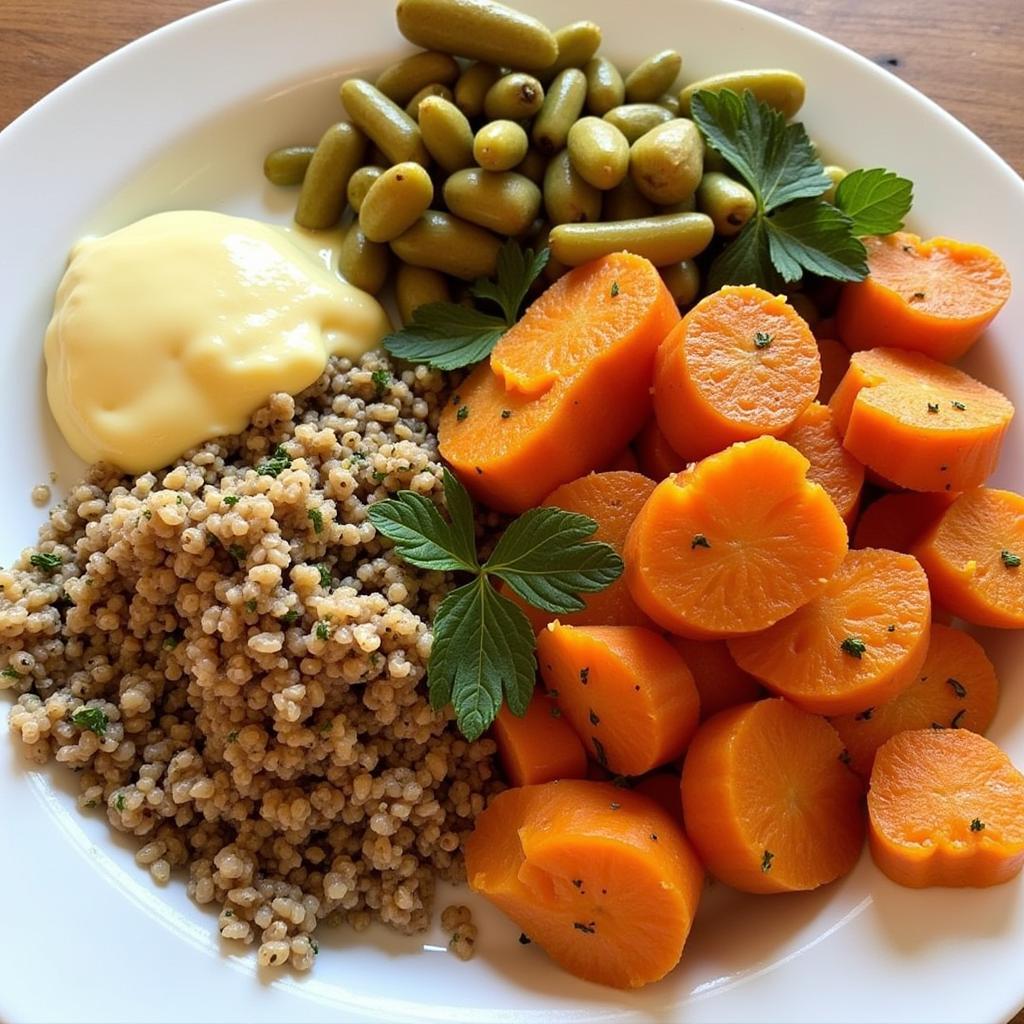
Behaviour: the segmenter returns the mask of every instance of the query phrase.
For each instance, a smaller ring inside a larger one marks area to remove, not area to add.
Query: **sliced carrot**
[[[869,845],[876,864],[894,882],[916,888],[936,885],[983,887],[1002,883],[1016,876],[1024,865],[1024,778],[998,746],[969,729],[902,731],[888,740],[876,753],[868,795]]]
[[[646,260],[622,252],[576,269],[563,276],[538,299],[502,340],[502,367],[524,388],[557,371],[555,378],[533,396],[506,385],[505,379],[484,362],[472,371],[442,412],[439,429],[440,452],[475,496],[493,508],[514,513],[537,505],[551,490],[608,462],[627,445],[650,415],[653,361],[656,348],[680,316],[656,269]],[[541,345],[562,353],[540,366],[534,364]],[[523,347],[522,374],[514,374],[512,360],[520,342]],[[610,296],[611,284],[619,282],[619,295]]]
[[[1008,300],[1011,287],[1010,276],[1002,260],[987,247],[939,237],[924,241],[914,234],[902,232],[863,239],[868,251],[869,276],[863,281],[844,286],[836,315],[841,339],[853,350],[868,349],[880,345],[918,351],[943,362],[954,362],[965,354]]]
[[[653,480],[659,481],[684,469],[687,461],[676,453],[659,427],[656,418],[652,417],[633,442],[642,472]]]
[[[922,491],[960,491],[981,484],[995,469],[1004,435],[1014,414],[1013,406],[1006,397],[959,370],[917,353],[888,349],[875,349],[853,354],[849,369],[830,401],[833,418],[844,439],[843,444],[858,460],[899,486]]]
[[[554,506],[591,517],[598,525],[591,539],[609,544],[621,554],[630,526],[656,486],[653,481],[639,473],[614,471],[589,474],[555,489],[542,503],[546,506]],[[557,617],[562,623],[576,625],[650,625],[650,619],[635,605],[624,579],[620,578],[604,590],[595,593],[579,595],[586,605],[583,611],[557,616],[532,607],[509,591],[502,591],[523,609],[535,631],[539,631]]]
[[[817,397],[818,402],[827,403],[830,399],[849,366],[850,358],[850,351],[841,343],[833,339],[819,336],[817,342],[821,364],[821,377]]]
[[[847,548],[846,529],[831,500],[820,486],[805,479],[810,463],[792,447],[769,436],[737,444],[660,483],[632,525],[625,548],[626,580],[635,601],[655,622],[672,632],[699,639],[714,639],[762,630],[795,611],[819,592],[842,560]]]
[[[678,963],[695,914],[703,884],[703,869],[679,826],[656,802],[640,794],[605,783],[565,781],[501,792],[476,819],[474,830],[465,844],[465,860],[469,886],[500,908],[559,965],[580,978],[619,988],[637,988],[664,977]]]
[[[834,717],[831,721],[844,742],[852,767],[864,776],[869,776],[877,749],[893,735],[908,730],[932,728],[963,728],[982,733],[988,728],[996,711],[999,689],[995,670],[980,644],[967,633],[933,622],[927,657],[913,683],[890,701],[864,709],[857,714]]]
[[[692,676],[681,655],[659,634],[642,627],[573,627],[554,622],[538,635],[537,648],[541,677],[563,713],[596,761],[616,774],[639,775],[675,759],[684,751],[699,721],[699,698]]]
[[[806,478],[822,485],[846,523],[851,524],[856,514],[864,481],[864,467],[843,446],[841,437],[833,422],[828,406],[812,402],[781,438],[802,453],[811,464]]]
[[[977,488],[960,495],[927,531],[913,550],[926,570],[936,600],[955,615],[973,624],[1002,628],[1024,628],[1024,497],[1013,492],[988,488]]]
[[[930,630],[931,604],[927,577],[913,556],[880,549],[852,550],[818,596],[793,614],[760,634],[729,640],[729,648],[739,666],[807,711],[828,715],[856,713],[894,697],[913,682],[926,657]]]
[[[817,345],[807,324],[782,296],[775,296],[754,286],[727,286],[703,299],[687,313],[658,350],[655,372],[655,411],[660,428],[674,450],[687,461],[702,458],[733,443],[767,434],[782,435],[818,392],[821,371]]]
[[[676,774],[665,771],[659,771],[646,776],[639,780],[633,787],[633,791],[652,799],[676,821],[680,828],[684,827],[680,787],[680,777]]]
[[[769,893],[814,889],[847,873],[858,860],[864,836],[861,782],[840,759],[844,749],[837,733],[823,718],[803,712],[783,699],[770,699],[725,710],[703,724],[690,746],[682,774],[682,801],[687,834],[712,875],[744,892]]]
[[[700,699],[701,720],[705,720],[725,708],[757,700],[764,696],[764,691],[757,680],[739,667],[730,653],[726,642],[721,640],[701,641],[672,635],[668,640],[682,655],[694,678]]]
[[[613,459],[606,465],[605,470],[609,472],[614,471],[641,473],[642,471],[636,455],[631,447],[626,447]]]
[[[835,321],[834,316],[821,318],[812,328],[813,332],[819,343],[823,340],[831,340],[837,338],[838,334]],[[824,364],[823,366],[823,375],[824,373]]]
[[[580,740],[570,725],[561,718],[556,704],[539,689],[534,695],[524,717],[516,717],[504,704],[495,720],[493,729],[500,759],[508,781],[514,786],[542,783],[564,778],[586,778],[588,765],[586,753]]]
[[[901,492],[883,495],[867,507],[861,515],[854,533],[853,548],[880,548],[909,553],[933,524],[937,522],[954,497],[946,492]]]

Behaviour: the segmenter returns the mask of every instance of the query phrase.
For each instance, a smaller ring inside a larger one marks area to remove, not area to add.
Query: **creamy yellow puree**
[[[383,309],[374,298],[339,279],[324,262],[334,240],[298,238],[258,221],[203,211],[159,213],[103,237],[85,239],[73,247],[45,339],[48,402],[62,433],[75,452],[88,461],[104,460],[134,474],[167,465],[193,446],[217,436],[242,431],[254,411],[274,392],[297,393],[318,379],[331,353],[355,358],[374,346],[391,327]]]

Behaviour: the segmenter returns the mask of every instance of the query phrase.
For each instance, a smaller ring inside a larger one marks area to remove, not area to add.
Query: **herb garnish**
[[[933,414],[938,414],[939,410],[939,403],[928,402],[927,407],[928,413]]]
[[[481,566],[476,553],[473,506],[467,491],[448,470],[444,471],[444,492],[449,518],[443,518],[435,503],[409,490],[371,506],[368,517],[378,532],[394,542],[396,553],[411,564],[424,569],[465,572],[473,579],[449,593],[440,604],[433,626],[434,641],[428,669],[430,700],[436,709],[452,703],[460,730],[469,739],[477,739],[492,722],[504,698],[513,714],[524,716],[534,688],[536,669],[534,633],[523,611],[496,590],[493,584],[499,579],[526,602],[545,611],[563,615],[585,607],[578,594],[601,591],[622,574],[622,559],[608,544],[585,541],[597,528],[594,519],[553,507],[532,508],[509,525],[486,562]]]
[[[970,823],[970,831],[975,832],[980,832],[985,828],[985,824],[978,818],[974,818]]]
[[[420,306],[414,311],[411,323],[384,338],[382,344],[391,355],[414,362],[423,362],[440,370],[451,370],[477,363],[488,356],[507,329],[517,322],[520,308],[530,287],[547,263],[549,256],[547,248],[535,253],[510,239],[504,243],[498,254],[496,280],[480,279],[469,290],[474,299],[490,301],[500,307],[502,316],[454,303],[431,303]]]
[[[771,869],[774,858],[774,853],[766,849],[763,853],[761,864],[761,869],[763,873],[768,873]]]
[[[323,516],[322,511],[318,508],[311,508],[307,510],[307,518],[312,522],[315,533],[320,534],[323,529]]]
[[[332,580],[332,576],[329,567],[321,563],[316,566],[319,573],[321,587],[326,590],[331,588]]]
[[[468,406],[464,405],[457,410],[456,417],[458,421],[462,421],[468,418],[470,411]]]
[[[962,401],[956,400],[952,400],[951,404],[953,408],[959,411],[966,411],[966,405]]]
[[[952,688],[954,693],[958,698],[962,699],[967,696],[967,690],[965,686],[955,678],[950,677],[947,680],[948,685]]]
[[[232,507],[240,501],[240,496],[232,494],[223,497],[223,501],[226,506]]]
[[[772,335],[758,330],[755,334],[754,343],[756,348],[760,350],[769,347],[771,344],[773,339]]]
[[[48,574],[52,574],[58,570],[63,564],[62,558],[58,555],[51,553],[36,553],[31,555],[29,561],[32,566],[40,569]]]
[[[854,170],[838,187],[833,205],[820,198],[832,185],[801,123],[787,124],[785,116],[749,92],[700,90],[691,101],[692,116],[711,147],[718,151],[755,195],[756,212],[737,237],[722,250],[710,267],[708,286],[713,291],[725,284],[755,284],[775,291],[781,283],[799,281],[806,272],[843,281],[862,281],[868,274],[865,248],[859,239],[864,235],[887,234],[900,229],[911,204],[912,183],[882,169]]]
[[[21,679],[21,674],[11,666],[6,666],[0,674],[5,678],[14,679]]]
[[[72,723],[82,729],[92,731],[102,740],[105,736],[109,721],[108,717],[102,709],[95,707],[79,707],[71,716]]]
[[[867,648],[865,643],[861,638],[854,636],[848,636],[841,642],[840,647],[843,652],[857,659],[861,659]]]
[[[392,377],[389,371],[385,369],[377,369],[371,375],[372,382],[375,387],[378,398],[382,397],[383,393],[391,383]]]
[[[267,475],[275,478],[290,467],[292,459],[282,445],[277,445],[271,456],[263,460],[257,465],[256,470],[260,475]]]
[[[1010,568],[1018,568],[1021,564],[1021,558],[1016,554],[1004,548],[999,555],[1005,567]]]
[[[613,281],[610,290],[610,295],[612,298],[617,297],[620,293],[620,287],[618,281]]]
[[[694,535],[691,541],[691,550],[701,547],[710,549],[711,545],[705,535],[700,533]]]
[[[330,623],[325,620],[321,620],[316,623],[315,630],[315,634],[317,639],[324,641],[329,640],[331,632]]]

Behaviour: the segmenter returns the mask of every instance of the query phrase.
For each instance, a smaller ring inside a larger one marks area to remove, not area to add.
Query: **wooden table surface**
[[[1000,153],[1018,173],[1024,173],[1024,9],[1021,0],[981,0],[967,5],[960,0],[758,0],[758,5],[821,32],[885,66],[948,109]],[[0,129],[60,83],[108,53],[159,26],[211,5],[210,0],[1,0],[0,11]],[[1011,1023],[1024,1024],[1024,1010]]]

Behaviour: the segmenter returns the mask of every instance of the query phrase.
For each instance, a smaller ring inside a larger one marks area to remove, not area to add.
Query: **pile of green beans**
[[[699,89],[747,89],[791,118],[803,103],[805,87],[799,74],[781,69],[745,69],[679,85],[683,58],[671,48],[654,54],[626,73],[598,52],[603,38],[599,26],[584,19],[552,32],[536,19],[490,0],[397,0],[397,22],[402,35],[424,49],[384,69],[374,80],[350,79],[341,84],[340,97],[348,120],[330,126],[316,145],[291,145],[268,154],[264,174],[275,185],[300,187],[295,222],[309,229],[330,229],[353,214],[340,251],[339,270],[349,281],[376,295],[391,280],[404,322],[421,303],[449,300],[454,284],[493,274],[503,237],[550,247],[549,283],[572,267],[623,248],[646,257],[656,264],[681,309],[698,298],[702,280],[697,259],[716,238],[735,236],[755,213],[755,197],[705,143],[690,117],[690,97]],[[832,165],[827,170],[836,186],[846,172]]]

